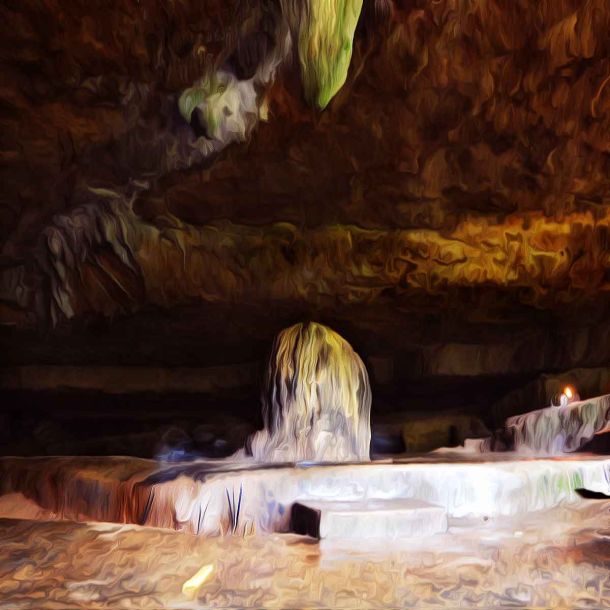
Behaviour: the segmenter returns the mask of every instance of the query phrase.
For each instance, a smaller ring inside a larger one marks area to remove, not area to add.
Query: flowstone
[[[371,393],[367,371],[362,361],[346,340],[331,329],[317,323],[295,324],[280,332],[275,341],[268,366],[262,394],[262,406],[264,429],[254,434],[248,441],[245,452],[259,462],[283,462],[302,461],[325,462],[369,461]]]

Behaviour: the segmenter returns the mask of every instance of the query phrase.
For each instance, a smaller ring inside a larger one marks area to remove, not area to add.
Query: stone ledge
[[[529,459],[509,454],[450,454],[365,464],[289,465],[262,466],[247,462],[203,461],[170,465],[128,458],[0,458],[0,491],[5,494],[19,492],[59,517],[77,520],[131,523],[168,528],[204,535],[212,535],[253,530],[283,532],[290,530],[290,512],[294,502],[345,501],[359,502],[415,499],[442,506],[449,518],[472,516],[479,519],[524,514],[564,504],[576,505],[581,501],[576,489],[610,494],[610,457],[581,454],[562,458]],[[228,498],[238,499],[239,509]]]
[[[25,390],[42,391],[62,389],[93,390],[114,394],[141,392],[181,392],[210,393],[225,389],[248,387],[257,384],[260,376],[260,365],[256,362],[206,367],[89,366],[53,365],[32,365],[0,368],[0,388],[7,390]]]
[[[295,533],[309,535],[315,538],[326,539],[370,539],[381,538],[386,539],[423,537],[447,531],[447,513],[443,507],[414,499],[401,499],[399,500],[377,500],[354,502],[343,502],[307,501],[297,502],[293,505],[291,515],[291,528]]]

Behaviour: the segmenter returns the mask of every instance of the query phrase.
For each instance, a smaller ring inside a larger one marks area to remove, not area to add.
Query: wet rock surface
[[[170,528],[207,536],[254,529],[260,532],[289,531],[290,509],[296,501],[366,502],[376,500],[418,500],[442,507],[449,517],[485,519],[491,516],[518,515],[562,505],[578,505],[582,493],[608,494],[610,461],[607,457],[581,454],[559,459],[538,459],[513,453],[478,453],[461,449],[375,461],[365,464],[257,464],[252,459],[212,460],[199,459],[187,462],[156,461],[125,457],[82,457],[0,458],[1,491],[5,494],[19,493],[61,518],[141,524]]]
[[[406,605],[416,608],[596,607],[610,608],[610,583],[608,579],[609,501],[587,501],[575,509],[559,508],[525,518],[492,520],[476,524],[454,520],[447,534],[438,534],[422,541],[410,540],[407,548],[399,545],[368,549],[312,543],[311,539],[290,535],[231,537],[207,539],[162,529],[120,525],[0,519],[0,593],[3,603],[15,607],[35,606],[44,610],[59,606],[90,609],[133,608],[184,607],[193,603],[209,607],[369,607]],[[183,584],[207,564],[213,566],[211,576],[194,593],[195,602],[182,594]]]

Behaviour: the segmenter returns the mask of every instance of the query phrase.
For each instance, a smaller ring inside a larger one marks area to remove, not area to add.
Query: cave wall
[[[610,118],[609,7],[605,1],[545,0],[337,1],[321,21],[319,1],[93,2],[23,1],[2,4],[0,129],[2,133],[0,336],[5,366],[203,367],[263,362],[277,330],[301,319],[317,319],[337,329],[355,346],[371,370],[377,398],[407,408],[426,403],[491,404],[543,374],[607,366],[610,361]]]

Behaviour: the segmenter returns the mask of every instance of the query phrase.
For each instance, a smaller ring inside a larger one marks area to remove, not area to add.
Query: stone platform
[[[408,499],[395,499],[393,500],[375,500],[355,502],[300,501],[293,505],[291,515],[291,528],[295,533],[304,534],[321,539],[349,540],[354,539],[396,539],[424,537],[447,531],[447,513],[443,507],[418,500]]]
[[[4,458],[0,460],[0,493],[20,493],[57,517],[83,521],[99,521],[156,526],[205,535],[259,531],[284,532],[289,530],[291,509],[295,502],[371,502],[397,500],[416,500],[441,506],[449,519],[468,517],[480,521],[499,516],[515,516],[563,505],[577,505],[582,500],[576,490],[583,489],[593,493],[610,494],[610,457],[581,454],[559,458],[530,459],[508,453],[477,455],[457,452],[427,455],[423,457],[358,464],[324,465],[293,464],[262,468],[246,462],[202,461],[170,465],[132,458]]]

